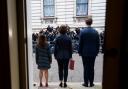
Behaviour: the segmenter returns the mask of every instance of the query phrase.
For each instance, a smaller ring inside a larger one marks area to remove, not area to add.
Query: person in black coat
[[[44,35],[40,35],[38,41],[38,43],[36,47],[36,63],[38,67],[39,71],[40,70],[39,74],[40,82],[40,87],[44,86],[42,84],[42,77],[44,76],[46,80],[45,86],[48,87],[48,69],[50,69],[52,61],[52,57],[51,54],[50,49],[45,36]]]
[[[86,20],[87,28],[83,28],[83,29],[80,34],[79,50],[78,52],[80,56],[82,56],[83,65],[84,69],[84,82],[83,86],[89,87],[88,86],[89,82],[90,83],[90,87],[93,87],[94,85],[93,80],[94,82],[94,65],[96,57],[99,51],[100,42],[99,38],[99,34],[95,29],[91,27],[92,21],[92,19],[91,18],[87,18]]]
[[[60,82],[59,86],[62,87],[63,87],[63,82],[62,84],[64,78],[64,85],[65,89],[67,86],[66,81],[67,83],[68,71],[68,67],[69,61],[72,57],[72,43],[70,38],[66,35],[67,29],[66,25],[63,25],[59,28],[60,36],[57,37],[55,41],[55,45],[54,56],[57,61],[58,65],[59,73],[59,78]]]

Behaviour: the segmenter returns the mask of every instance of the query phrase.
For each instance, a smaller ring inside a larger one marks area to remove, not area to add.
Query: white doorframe
[[[26,0],[26,7],[27,13],[26,11],[27,15],[26,18],[27,16],[27,34],[28,48],[27,46],[28,50],[28,70],[29,84],[29,89],[33,89],[33,62],[32,53],[33,55],[32,46],[32,28],[31,15],[31,0]]]

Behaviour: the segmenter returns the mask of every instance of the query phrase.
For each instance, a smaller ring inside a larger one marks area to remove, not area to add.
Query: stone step
[[[93,87],[86,87],[82,86],[82,83],[74,83],[68,82],[67,85],[68,83],[68,87],[66,88],[62,88],[58,86],[59,84],[59,82],[53,82],[51,83],[50,81],[49,86],[50,87],[39,87],[39,86],[36,82],[34,87],[33,85],[33,89],[102,89],[101,83],[93,83],[96,85]]]

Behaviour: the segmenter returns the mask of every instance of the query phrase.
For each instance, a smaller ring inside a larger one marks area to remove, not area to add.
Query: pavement
[[[96,56],[95,67],[95,72],[94,81],[96,86],[92,88],[88,87],[90,88],[84,87],[81,85],[83,81],[83,66],[81,58],[78,54],[74,53],[73,56],[74,61],[75,59],[75,66],[74,70],[69,70],[68,79],[68,88],[63,88],[65,89],[101,89],[102,77],[103,60],[103,54],[99,53],[97,57]],[[52,57],[52,61],[53,59],[51,66],[51,68],[49,70],[49,86],[48,88],[44,87],[42,88],[38,87],[39,81],[39,69],[38,71],[37,66],[35,62],[35,54],[33,54],[33,84],[34,89],[64,89],[59,87],[58,86],[59,82],[58,71],[58,66],[56,60],[55,61],[53,54]],[[43,81],[45,81],[44,78]]]
[[[102,88],[101,84],[97,83],[96,82],[94,87],[85,87],[81,85],[83,83],[78,82],[80,83],[73,83],[69,82],[66,84],[68,84],[67,88],[62,88],[57,85],[60,83],[57,82],[53,82],[55,83],[49,83],[49,87],[44,87],[34,86],[33,89],[102,89]]]

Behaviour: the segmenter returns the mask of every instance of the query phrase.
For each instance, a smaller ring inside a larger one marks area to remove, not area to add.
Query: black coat
[[[61,35],[57,37],[55,41],[55,48],[54,53],[55,59],[58,59],[56,60],[61,59],[68,59],[72,58],[72,43],[70,38],[66,35]]]

